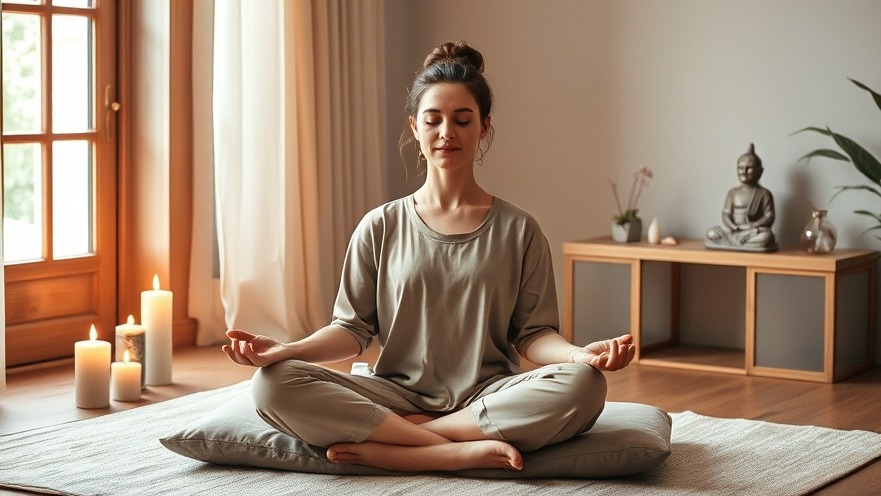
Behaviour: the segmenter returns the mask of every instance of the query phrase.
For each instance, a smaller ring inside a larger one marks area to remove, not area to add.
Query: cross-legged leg
[[[426,429],[453,440],[473,439],[478,432],[489,438],[504,440],[522,451],[529,451],[567,440],[590,429],[604,408],[607,390],[605,378],[601,372],[592,367],[579,364],[559,364],[542,367],[536,370],[501,380],[489,387],[467,409],[420,424]]]
[[[563,364],[544,367],[535,371],[499,381],[469,407],[435,419],[416,415],[417,427],[440,437],[438,444],[433,444],[432,438],[407,426],[414,423],[391,413],[364,443],[343,443],[331,446],[327,456],[336,461],[362,464],[394,470],[454,470],[468,468],[500,468],[520,470],[524,463],[518,448],[527,451],[566,440],[589,429],[601,412],[605,404],[606,384],[602,373],[591,367],[578,364]]]
[[[326,454],[331,461],[363,464],[380,468],[405,471],[454,470],[470,468],[495,468],[518,469],[522,467],[522,458],[517,450],[504,441],[489,439],[473,424],[470,431],[473,435],[469,442],[458,442],[406,420],[394,412],[412,410],[412,405],[379,382],[368,378],[343,374],[306,363],[290,360],[259,369],[252,381],[252,394],[260,416],[277,429],[317,446],[330,446]]]

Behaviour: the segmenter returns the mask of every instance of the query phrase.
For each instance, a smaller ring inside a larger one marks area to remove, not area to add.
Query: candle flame
[[[94,324],[92,324],[90,328],[90,340],[96,340],[97,338],[97,332]]]
[[[123,360],[126,364],[127,363],[130,361],[130,354],[128,349],[127,348],[124,352],[123,356]]]
[[[127,319],[127,324],[129,325],[133,325],[134,323],[134,319],[133,315],[130,314]]]
[[[159,290],[160,288],[158,274],[155,274],[153,280],[153,289],[155,290]]]

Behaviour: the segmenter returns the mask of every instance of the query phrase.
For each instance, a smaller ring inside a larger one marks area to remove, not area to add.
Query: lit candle
[[[97,332],[93,323],[90,330],[90,339],[85,341],[79,341],[75,343],[75,387],[76,407],[81,408],[104,408],[109,406],[109,395],[110,361],[111,347],[109,342],[97,339]]]
[[[129,350],[124,350],[122,362],[118,361],[111,364],[111,371],[110,388],[112,392],[112,399],[118,401],[136,401],[140,399],[141,395],[141,378],[142,364],[137,362],[130,362]]]
[[[171,291],[160,289],[158,274],[153,279],[153,290],[143,291],[141,295],[141,313],[142,325],[145,329],[145,351],[146,385],[164,385],[172,383],[172,315],[173,295]]]
[[[145,331],[143,326],[134,324],[134,316],[128,315],[127,323],[116,326],[115,335],[115,361],[119,362],[123,360],[125,352],[127,353],[131,361],[143,364],[145,363]],[[141,388],[145,387],[145,367],[141,366]]]

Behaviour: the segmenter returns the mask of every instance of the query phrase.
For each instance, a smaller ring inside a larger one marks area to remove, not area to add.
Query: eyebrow
[[[467,112],[474,113],[474,110],[469,108],[461,108],[454,110],[453,113],[460,113]],[[431,108],[423,110],[423,113],[441,113],[440,109]]]

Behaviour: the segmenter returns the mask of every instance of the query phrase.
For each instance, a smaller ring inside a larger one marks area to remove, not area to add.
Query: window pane
[[[42,97],[41,30],[39,16],[24,14],[2,13],[3,93],[3,125],[5,133],[29,133],[40,132],[42,127],[41,109]]]
[[[55,259],[89,254],[92,250],[92,163],[91,144],[87,141],[60,141],[53,144],[53,160],[52,164],[53,178],[53,255]]]
[[[42,259],[42,193],[43,189],[41,148],[39,144],[8,144],[3,146],[3,188],[4,216],[3,220],[4,244],[4,262],[12,262]]]
[[[56,15],[52,17],[53,41],[53,102],[52,106],[53,120],[53,128],[55,132],[80,132],[92,129],[92,61],[91,20],[85,17]]]
[[[94,0],[53,0],[52,3],[55,6],[69,7],[84,8],[90,8],[94,6]]]

